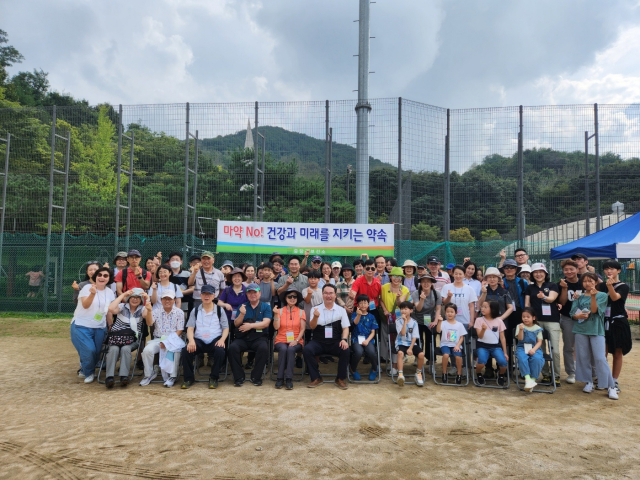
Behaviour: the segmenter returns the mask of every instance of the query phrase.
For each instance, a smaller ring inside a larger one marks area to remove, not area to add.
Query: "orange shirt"
[[[305,320],[305,312],[297,307],[293,307],[291,314],[288,307],[283,307],[280,311],[280,327],[275,339],[275,343],[287,343],[287,332],[293,331],[295,340],[297,339],[301,330],[302,324]],[[304,337],[299,341],[300,345],[304,343]]]

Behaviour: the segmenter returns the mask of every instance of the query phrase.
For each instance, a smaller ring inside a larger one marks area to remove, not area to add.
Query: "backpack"
[[[122,273],[122,291],[125,292],[128,290],[127,287],[128,267],[126,267],[121,271]],[[148,272],[144,269],[142,269],[142,276],[145,280]]]

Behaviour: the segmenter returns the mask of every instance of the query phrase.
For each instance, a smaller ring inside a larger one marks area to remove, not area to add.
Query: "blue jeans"
[[[541,349],[538,349],[532,356],[525,353],[524,348],[519,345],[516,350],[516,355],[518,362],[518,371],[524,376],[528,375],[535,380],[539,378],[543,366],[545,362]]]
[[[463,352],[463,347],[461,344],[460,348],[460,351],[456,352],[455,350],[454,352],[454,347],[443,346],[441,345],[440,347],[442,355],[456,356],[462,358],[463,355],[462,350]]]
[[[77,326],[75,322],[71,324],[70,331],[71,340],[79,355],[81,364],[81,370],[86,377],[95,373],[95,368],[98,361],[102,345],[107,334],[107,328],[90,328],[81,326]]]
[[[495,359],[498,366],[502,368],[507,366],[507,361],[501,348],[497,347],[488,349],[484,348],[477,348],[476,352],[478,358],[477,363],[484,366],[487,362],[490,356]]]

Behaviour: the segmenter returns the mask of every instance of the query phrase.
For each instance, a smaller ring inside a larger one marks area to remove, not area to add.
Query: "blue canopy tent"
[[[582,253],[586,255],[591,259],[604,258],[640,258],[640,212],[630,217],[605,229],[587,236],[583,238],[552,249],[551,248],[550,259],[563,259],[568,258],[577,253]]]

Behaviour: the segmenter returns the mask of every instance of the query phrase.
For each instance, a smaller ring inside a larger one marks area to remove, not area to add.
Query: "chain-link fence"
[[[10,299],[25,297],[24,276],[36,266],[49,265],[48,287],[52,305],[57,305],[59,284],[66,300],[68,286],[78,275],[76,266],[96,257],[110,259],[116,251],[142,244],[147,254],[177,249],[186,252],[215,247],[216,219],[318,222],[328,220],[338,223],[355,221],[356,114],[354,101],[207,104],[190,104],[0,109],[0,140],[0,160],[9,151],[2,229],[0,287],[11,310],[20,308]],[[370,223],[396,222],[396,258],[422,260],[430,249],[449,262],[471,256],[483,265],[496,264],[496,253],[504,246],[510,254],[517,244],[525,244],[540,259],[548,258],[549,249],[605,227],[640,209],[640,105],[582,105],[449,110],[404,99],[371,99],[370,130]],[[65,229],[64,249],[59,235]]]

